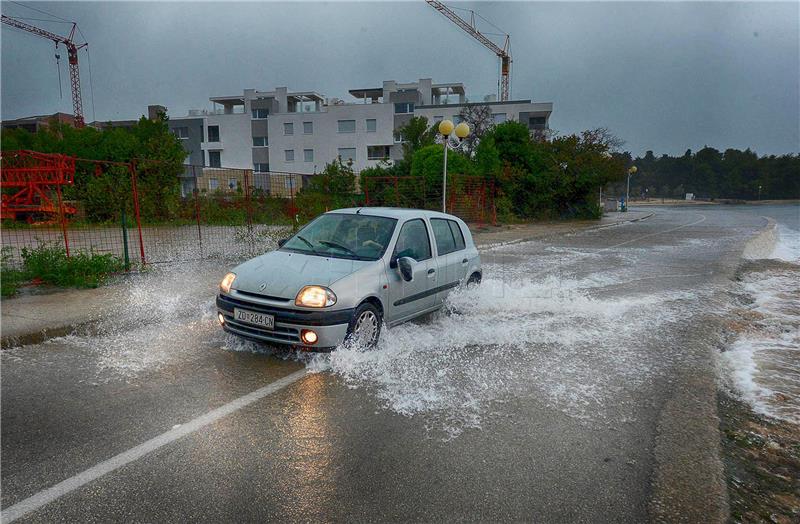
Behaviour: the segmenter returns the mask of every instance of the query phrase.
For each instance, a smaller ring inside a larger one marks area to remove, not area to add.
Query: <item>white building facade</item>
[[[430,78],[411,83],[384,81],[381,87],[349,90],[354,101],[347,102],[334,98],[329,99],[316,92],[290,92],[284,87],[265,92],[249,89],[241,95],[209,98],[214,105],[213,111],[191,111],[187,117],[170,118],[169,126],[183,141],[187,154],[187,164],[202,161],[202,166],[244,169],[259,173],[285,172],[311,175],[322,171],[326,165],[339,157],[346,162],[350,161],[357,172],[386,160],[396,160],[402,157],[402,137],[397,131],[415,116],[425,116],[431,124],[442,119],[450,119],[457,123],[459,111],[468,103],[462,83],[434,84]],[[529,100],[498,102],[491,99],[474,105],[489,105],[496,124],[510,119],[522,122],[533,132],[543,132],[549,129],[549,119],[552,112],[552,103],[534,103]]]

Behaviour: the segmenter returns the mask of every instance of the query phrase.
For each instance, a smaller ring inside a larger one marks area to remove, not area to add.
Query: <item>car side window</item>
[[[454,237],[449,224],[450,221],[443,219],[432,219],[430,220],[437,247],[437,251],[439,256],[445,255],[456,250],[456,245]]]
[[[417,261],[422,261],[431,258],[431,248],[427,229],[422,219],[414,219],[405,223],[402,227],[397,240],[394,252],[394,257],[410,257]]]
[[[463,232],[460,226],[457,222],[453,221],[448,221],[451,230],[455,240],[456,247],[455,249],[456,251],[460,250],[465,249],[465,242]]]

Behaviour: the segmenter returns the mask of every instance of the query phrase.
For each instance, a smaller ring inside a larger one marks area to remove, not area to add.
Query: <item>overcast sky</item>
[[[800,3],[614,3],[531,2],[525,3],[457,3],[458,7],[474,9],[512,36],[513,69],[512,98],[554,102],[551,127],[564,134],[604,125],[622,138],[630,151],[678,154],[705,146],[751,148],[762,154],[799,152]],[[387,78],[403,82],[430,77],[436,82],[463,82],[472,101],[497,91],[497,57],[421,0],[401,3],[115,3],[25,3],[78,23],[90,45],[94,105],[92,101],[87,54],[80,54],[86,120],[131,119],[145,113],[147,104],[164,104],[173,116],[185,115],[190,108],[210,107],[209,96],[241,94],[244,88],[268,90],[281,86],[349,99],[347,89],[378,86]],[[59,98],[57,69],[51,42],[2,25],[2,118],[72,111],[65,52],[61,51],[63,98]],[[4,1],[1,8],[6,15],[47,18],[15,3]],[[57,33],[69,30],[66,24],[30,21]]]

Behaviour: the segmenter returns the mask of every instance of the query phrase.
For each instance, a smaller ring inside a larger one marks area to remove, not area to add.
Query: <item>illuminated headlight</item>
[[[225,275],[220,284],[220,288],[221,292],[225,293],[229,293],[232,285],[236,277],[235,273],[229,273]]]
[[[299,306],[319,308],[331,306],[335,304],[337,299],[336,295],[329,289],[320,286],[304,286],[296,296],[295,305]]]

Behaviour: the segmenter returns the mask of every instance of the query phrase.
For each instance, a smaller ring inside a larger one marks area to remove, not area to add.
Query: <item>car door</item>
[[[405,222],[402,226],[395,244],[391,260],[404,256],[414,259],[412,280],[408,282],[402,279],[397,268],[390,267],[387,272],[389,281],[389,297],[391,314],[386,318],[390,322],[405,320],[434,307],[436,298],[437,266],[433,254],[427,225],[420,217]]]
[[[449,292],[459,284],[465,275],[467,263],[464,261],[465,247],[463,236],[457,223],[451,220],[439,218],[431,218],[430,222],[437,250],[436,260],[439,274],[436,299],[437,303],[443,303]]]

